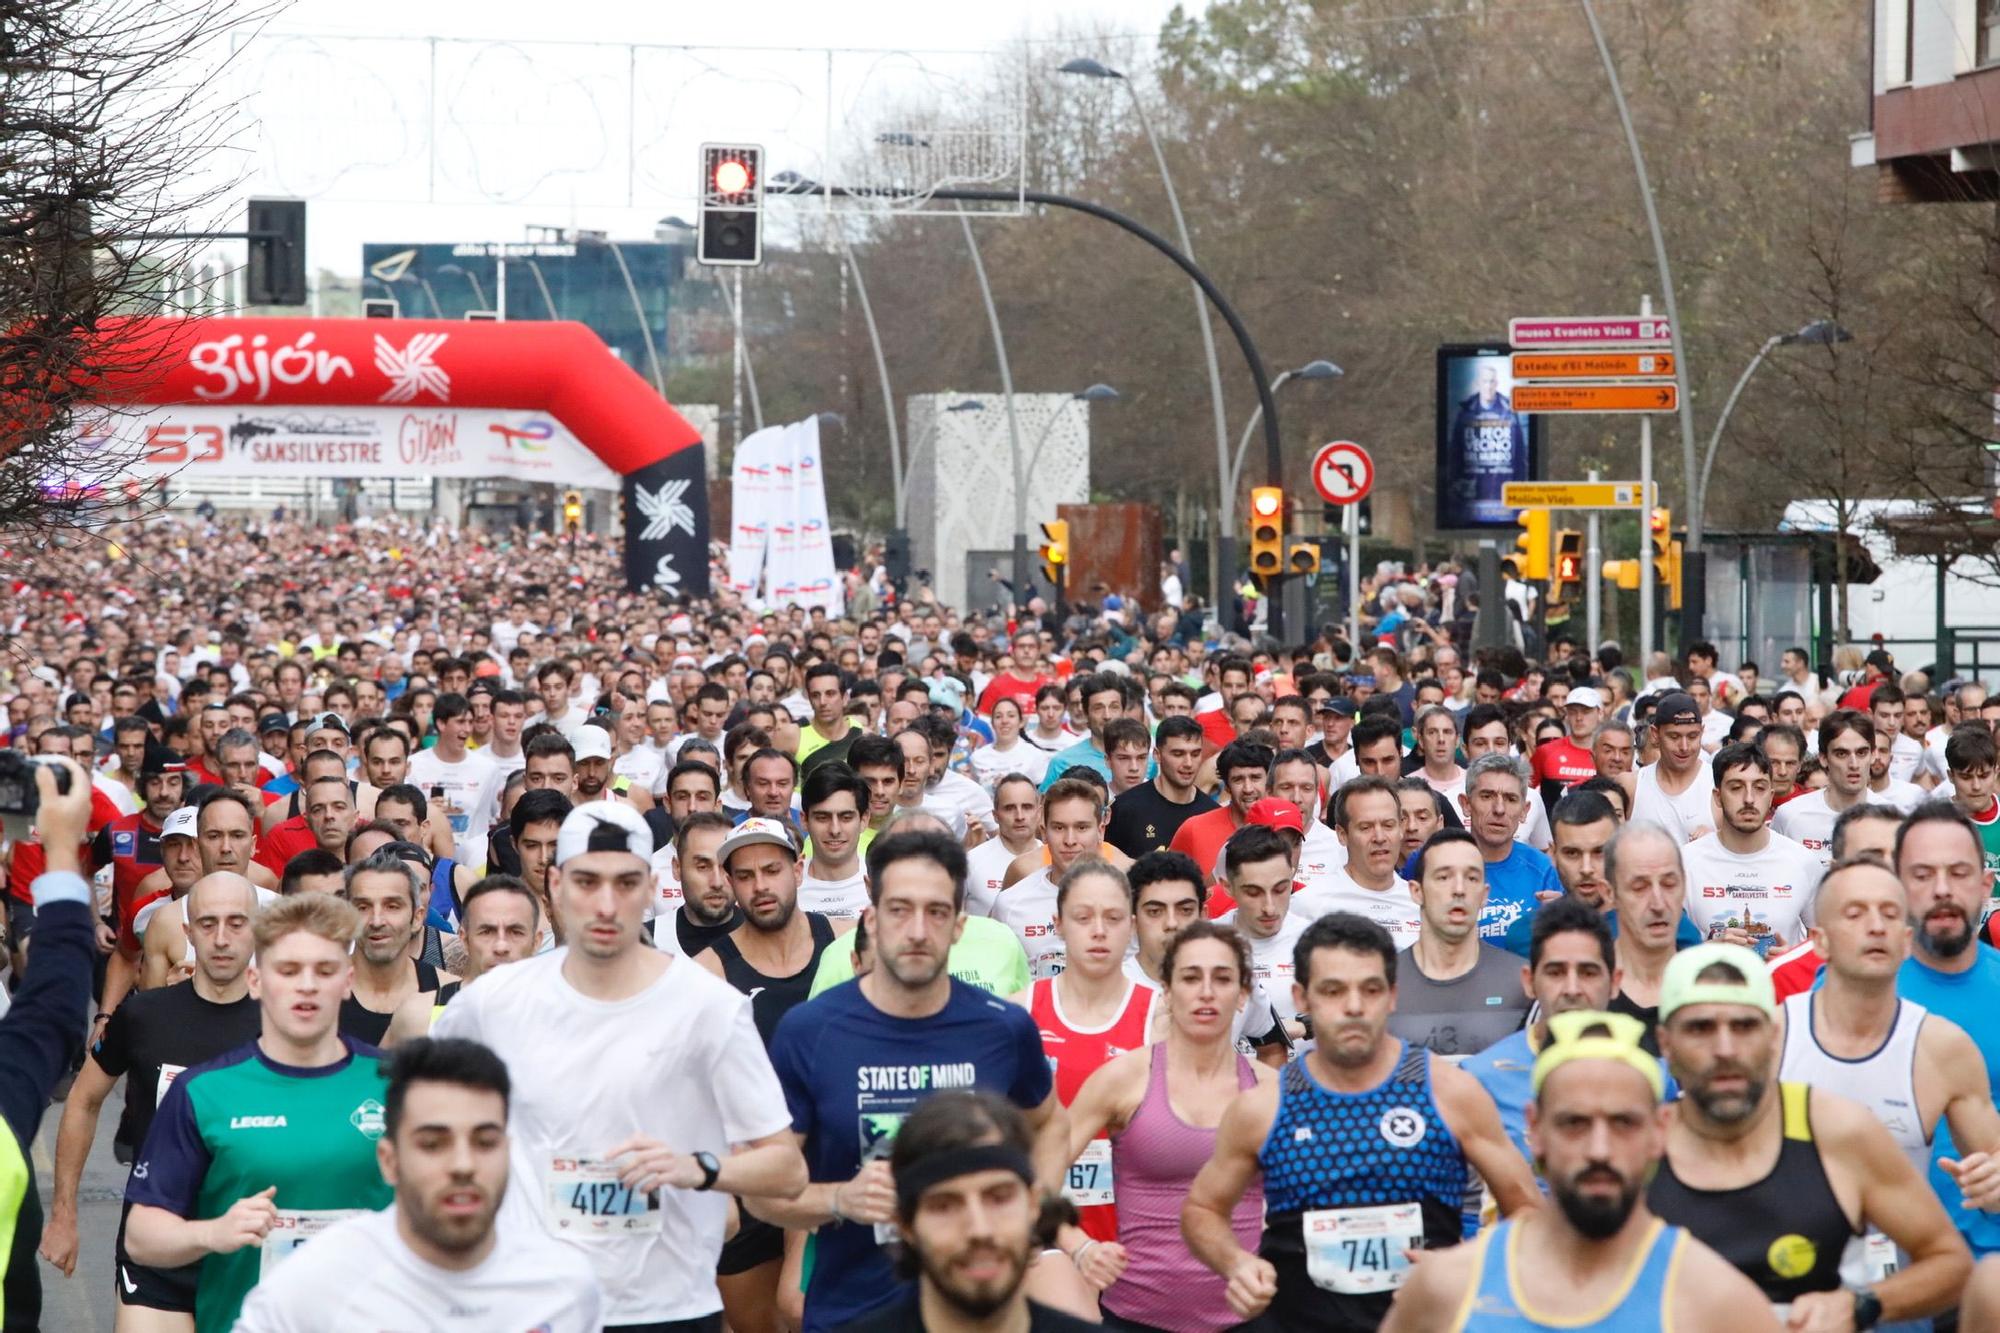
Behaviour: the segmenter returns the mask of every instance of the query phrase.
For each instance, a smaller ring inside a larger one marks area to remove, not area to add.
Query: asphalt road
[[[37,1263],[43,1287],[42,1329],[49,1333],[112,1333],[115,1309],[113,1249],[128,1168],[116,1162],[111,1149],[112,1134],[123,1107],[124,1083],[122,1079],[103,1107],[92,1151],[86,1163],[79,1196],[79,1253],[74,1276],[67,1278],[43,1260]],[[41,1131],[33,1146],[32,1159],[45,1216],[53,1193],[54,1146],[63,1103],[53,1103],[45,1115]]]

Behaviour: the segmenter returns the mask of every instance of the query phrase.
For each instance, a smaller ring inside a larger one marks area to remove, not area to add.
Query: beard
[[[1762,1103],[1769,1080],[1748,1078],[1743,1091],[1720,1094],[1711,1093],[1706,1087],[1698,1087],[1683,1083],[1683,1094],[1695,1103],[1710,1120],[1723,1125],[1734,1125],[1749,1119]]]
[[[761,913],[749,907],[744,907],[744,916],[758,930],[773,933],[785,930],[796,912],[796,899],[788,901],[781,901]]]
[[[948,953],[934,954],[927,957],[913,957],[909,954],[878,951],[878,964],[900,984],[911,989],[919,989],[935,982],[948,966]]]
[[[1582,1176],[1592,1174],[1612,1174],[1607,1167],[1593,1166],[1565,1180],[1550,1180],[1550,1189],[1567,1221],[1581,1234],[1593,1241],[1605,1240],[1616,1234],[1630,1218],[1642,1191],[1641,1184],[1619,1177],[1619,1194],[1610,1197],[1582,1193],[1576,1188]]]
[[[973,1320],[985,1320],[1007,1305],[1018,1291],[1024,1278],[1030,1254],[1025,1246],[1017,1250],[1002,1250],[999,1245],[983,1244],[975,1248],[998,1254],[1006,1260],[1005,1270],[999,1278],[975,1283],[961,1279],[952,1263],[939,1263],[930,1256],[919,1252],[922,1275],[946,1302]]]
[[[1932,931],[1929,925],[1930,912],[1917,922],[1916,941],[1928,953],[1941,958],[1954,958],[1961,955],[1975,943],[1976,935],[1968,918],[1953,904],[1939,904],[1948,908],[1956,916],[1958,924],[1954,933],[1941,934]]]

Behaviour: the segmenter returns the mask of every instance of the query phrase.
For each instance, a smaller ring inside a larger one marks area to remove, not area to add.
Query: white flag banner
[[[833,616],[841,614],[843,598],[833,567],[817,418],[810,418],[788,425],[772,453],[769,534],[770,542],[766,570],[767,604],[774,605],[820,606]]]
[[[732,521],[728,575],[731,588],[748,600],[754,597],[765,567],[770,535],[775,478],[772,461],[781,448],[785,427],[771,427],[756,432],[738,442],[732,466],[731,507]]]

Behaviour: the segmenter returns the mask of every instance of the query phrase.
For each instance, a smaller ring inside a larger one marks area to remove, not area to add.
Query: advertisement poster
[[[1440,531],[1470,531],[1509,528],[1515,525],[1516,511],[1502,503],[1504,483],[1536,480],[1540,470],[1542,421],[1513,411],[1510,353],[1505,345],[1443,345],[1437,352],[1437,430],[1435,527]]]

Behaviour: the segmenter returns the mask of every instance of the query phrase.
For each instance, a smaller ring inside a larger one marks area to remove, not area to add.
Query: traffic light
[[[573,489],[565,491],[563,498],[563,519],[566,532],[572,538],[576,536],[583,522],[584,509],[582,495],[578,490]]]
[[[248,204],[248,258],[245,277],[245,304],[252,306],[300,306],[308,303],[306,276],[306,201],[296,199],[251,199]]]
[[[1628,559],[1602,561],[1601,570],[1602,577],[1613,582],[1615,586],[1623,590],[1634,591],[1639,588],[1641,580],[1641,567],[1637,560]]]
[[[1669,609],[1679,610],[1682,605],[1682,543],[1672,538],[1671,510],[1663,507],[1651,510],[1649,522],[1656,580],[1665,591]]]
[[[1584,534],[1579,530],[1563,529],[1554,533],[1554,547],[1549,600],[1553,605],[1571,601],[1571,591],[1581,589],[1584,573]]]
[[[1069,558],[1069,524],[1065,521],[1057,520],[1041,524],[1044,540],[1039,547],[1043,576],[1051,586],[1060,589],[1063,585]]]
[[[697,260],[703,264],[714,266],[754,266],[760,264],[763,188],[763,148],[753,145],[708,144],[701,145],[702,181],[697,223]]]
[[[1251,573],[1264,578],[1276,578],[1284,568],[1283,534],[1285,501],[1282,488],[1270,486],[1252,487],[1250,494],[1249,567]]]
[[[1518,511],[1517,521],[1524,531],[1516,538],[1517,551],[1504,557],[1503,561],[1518,578],[1525,580],[1546,580],[1550,577],[1551,515],[1547,508],[1525,508]]]
[[[1296,575],[1305,576],[1317,575],[1321,569],[1322,558],[1320,544],[1300,541],[1289,548],[1288,559],[1290,572]]]

